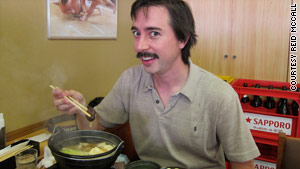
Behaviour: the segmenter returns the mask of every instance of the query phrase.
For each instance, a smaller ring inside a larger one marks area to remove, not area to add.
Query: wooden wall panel
[[[231,0],[222,1],[218,0],[188,0],[193,12],[196,25],[196,32],[198,36],[198,42],[192,51],[192,59],[194,63],[207,70],[213,73],[220,75],[228,75],[228,70],[229,64],[228,59],[224,58],[224,55],[230,55],[231,37]]]
[[[241,78],[265,80],[287,81],[288,61],[289,29],[289,13],[290,1],[274,0],[213,0],[209,1],[203,0],[187,0],[190,4],[193,12],[196,24],[196,31],[198,35],[198,43],[192,51],[192,60],[201,67],[217,75],[228,75],[237,78]],[[228,55],[227,59],[223,55]]]
[[[238,57],[233,61],[232,74],[234,77],[255,79],[264,80],[287,81],[287,74],[289,34],[289,11],[290,3],[289,1],[275,0],[249,0],[243,1],[237,0],[233,0],[233,17],[232,34],[233,38],[232,43],[232,54]]]

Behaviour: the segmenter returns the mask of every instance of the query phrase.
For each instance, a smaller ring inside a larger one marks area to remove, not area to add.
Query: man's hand
[[[82,94],[76,91],[72,90],[68,90],[64,91],[58,88],[54,88],[52,92],[54,99],[54,101],[53,102],[55,107],[60,111],[66,114],[72,115],[71,114],[81,113],[81,111],[72,104],[69,101],[65,96],[70,96],[79,102],[83,105],[86,105],[85,100]]]

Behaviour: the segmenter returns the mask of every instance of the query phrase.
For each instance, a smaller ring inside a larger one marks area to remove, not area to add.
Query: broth
[[[81,143],[65,146],[60,149],[60,152],[71,155],[78,155],[83,156],[101,154],[107,152],[113,149],[116,146],[108,144],[104,142],[99,143],[95,143],[79,142]]]

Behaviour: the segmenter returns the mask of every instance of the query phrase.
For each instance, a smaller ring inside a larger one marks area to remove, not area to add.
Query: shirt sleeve
[[[251,133],[245,120],[242,108],[239,101],[237,93],[232,92],[232,94],[224,96],[223,102],[220,105],[220,111],[218,116],[217,127],[217,136],[221,143],[223,149],[228,160],[234,162],[242,162],[251,160],[259,156],[260,153],[255,143]]]
[[[117,81],[112,89],[99,105],[94,108],[100,118],[99,119],[99,123],[105,127],[106,127],[110,128],[120,124],[124,124],[128,119],[128,113],[127,109],[124,105],[128,105],[129,96],[130,91],[129,90],[127,80],[128,82],[127,76],[128,78],[128,72],[124,72]]]

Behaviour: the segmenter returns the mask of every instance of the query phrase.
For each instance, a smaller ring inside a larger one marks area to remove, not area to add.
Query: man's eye
[[[137,31],[133,31],[133,35],[136,37],[140,35],[141,34]]]
[[[153,36],[154,37],[159,35],[159,33],[157,32],[151,32],[151,36]]]

